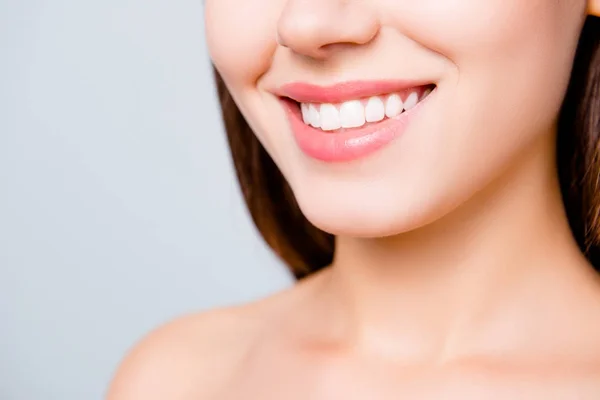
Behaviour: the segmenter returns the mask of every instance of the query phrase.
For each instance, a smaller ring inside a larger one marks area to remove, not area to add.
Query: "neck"
[[[497,325],[512,310],[526,310],[523,304],[533,299],[532,293],[543,296],[540,291],[555,289],[588,267],[572,236],[564,210],[555,165],[553,140],[546,139],[545,143],[536,145],[482,191],[441,219],[417,229],[391,237],[374,239],[338,237],[336,243],[336,256],[329,274],[330,290],[335,293],[344,323],[363,343],[380,348],[387,354],[394,351],[410,352],[422,357],[425,352],[436,357],[461,343],[475,343],[474,336],[493,324]]]

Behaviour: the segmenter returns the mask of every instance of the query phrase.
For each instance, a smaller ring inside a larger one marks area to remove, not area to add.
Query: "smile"
[[[278,93],[287,112],[292,130],[298,146],[307,155],[322,161],[333,162],[349,161],[363,157],[391,142],[405,131],[409,122],[419,111],[422,105],[435,89],[435,85],[431,83],[391,82],[352,82],[324,88],[300,83],[285,86]]]
[[[356,99],[337,104],[327,103],[300,103],[303,122],[308,125],[326,131],[333,131],[341,129],[359,128],[368,123],[376,123],[388,118],[393,118],[413,108],[430,93],[432,89],[428,87],[421,87],[407,90],[402,93],[395,93],[382,96],[373,96],[367,99]]]

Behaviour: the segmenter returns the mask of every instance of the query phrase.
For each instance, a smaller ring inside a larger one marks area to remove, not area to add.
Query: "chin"
[[[352,197],[349,193],[344,193],[317,195],[315,193],[297,192],[296,196],[300,209],[309,221],[318,228],[328,233],[338,236],[365,238],[380,238],[392,236],[415,230],[440,218],[452,208],[449,204],[426,204],[424,199],[393,196],[381,197],[377,195],[365,195]]]

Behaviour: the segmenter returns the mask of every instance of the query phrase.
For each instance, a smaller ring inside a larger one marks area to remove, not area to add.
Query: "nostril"
[[[342,42],[330,43],[322,45],[318,50],[322,53],[329,53],[346,49],[355,48],[361,45],[361,44],[350,41],[345,41],[347,42]]]

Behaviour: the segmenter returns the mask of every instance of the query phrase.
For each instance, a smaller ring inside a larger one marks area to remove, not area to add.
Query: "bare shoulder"
[[[179,318],[160,327],[149,334],[136,345],[127,355],[120,366],[109,389],[107,400],[151,400],[165,399],[182,400],[203,394],[201,390],[210,390],[209,386],[215,385],[217,380],[224,379],[229,367],[242,350],[244,341],[248,340],[248,326],[244,326],[244,310],[236,307],[211,311]],[[233,332],[238,333],[234,341]]]
[[[183,317],[173,321],[155,330],[136,345],[125,358],[118,370],[108,392],[107,400],[182,400],[214,397],[217,390],[226,386],[228,378],[235,373],[237,366],[241,364],[254,343],[268,324],[269,319],[273,317],[274,311],[284,303],[292,290],[288,290],[247,305],[225,308]]]

